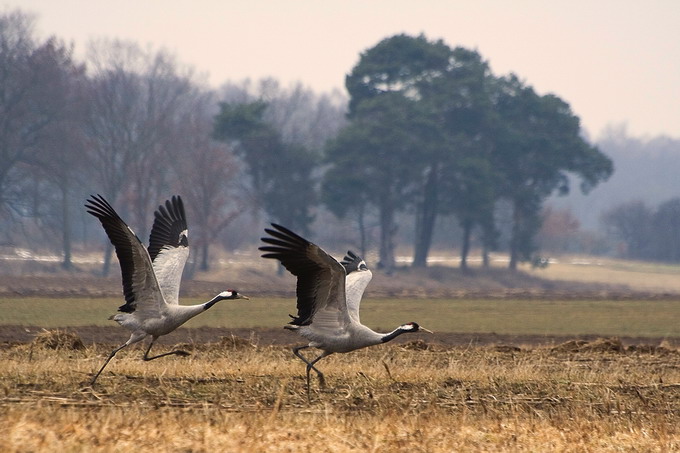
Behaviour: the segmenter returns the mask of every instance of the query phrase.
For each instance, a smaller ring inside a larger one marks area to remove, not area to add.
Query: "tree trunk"
[[[464,222],[462,226],[463,230],[463,234],[461,252],[461,257],[460,268],[465,271],[468,270],[467,259],[469,253],[470,247],[470,240],[472,228],[472,222]]]
[[[110,271],[112,259],[113,251],[113,245],[107,241],[107,243],[104,255],[104,263],[102,269],[102,276],[108,277]]]
[[[205,241],[201,245],[201,253],[200,270],[203,271],[208,271],[210,266],[209,265],[209,250],[208,243],[209,242]]]
[[[489,269],[490,267],[489,247],[488,247],[486,240],[483,245],[482,256],[482,267],[485,269]]]
[[[390,202],[382,204],[380,211],[380,221],[381,229],[380,244],[378,268],[384,269],[388,273],[394,270],[395,266],[395,254],[394,236],[396,232],[396,227],[394,224],[394,210]]]
[[[65,182],[61,187],[62,195],[62,217],[63,221],[62,228],[62,236],[63,256],[62,267],[67,270],[73,270],[72,255],[71,228],[71,221],[68,204],[69,200],[68,192],[68,183]]]
[[[522,216],[517,202],[513,202],[513,222],[510,243],[510,254],[509,269],[515,271],[517,268],[519,257],[520,238],[522,226]]]
[[[367,236],[365,222],[365,206],[362,204],[358,209],[357,217],[357,221],[359,230],[360,238],[360,252],[362,257],[365,258],[367,249]]]
[[[482,265],[484,269],[490,268],[490,252],[495,248],[496,244],[496,231],[492,220],[488,220],[482,223],[481,227],[482,233]]]
[[[412,266],[414,267],[423,268],[427,266],[427,260],[432,241],[433,234],[438,208],[438,167],[435,165],[430,168],[427,180],[424,189],[424,194],[422,203],[418,210],[419,212],[416,218],[416,235],[414,255]]]

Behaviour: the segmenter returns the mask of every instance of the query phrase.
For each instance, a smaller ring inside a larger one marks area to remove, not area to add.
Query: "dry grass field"
[[[607,284],[630,288],[631,290],[661,293],[680,294],[680,265],[676,264],[635,261],[609,258],[589,257],[565,257],[556,259],[546,269],[533,269],[527,263],[521,266],[522,270],[530,275],[553,281],[563,281],[576,282],[585,284],[606,282]]]
[[[191,351],[193,355],[142,362],[142,344],[116,355],[93,389],[87,383],[111,350],[127,338],[127,332],[106,319],[121,302],[119,276],[103,280],[86,271],[71,275],[5,275],[0,281],[0,452],[122,452],[137,451],[202,452],[364,452],[368,451],[649,452],[680,451],[680,303],[680,267],[630,262],[561,260],[544,269],[525,268],[519,275],[495,270],[465,273],[446,267],[374,276],[362,307],[362,321],[378,330],[387,330],[402,322],[415,320],[438,333],[432,336],[418,334],[391,344],[329,357],[318,363],[329,385],[323,390],[313,378],[311,400],[306,399],[303,363],[294,357],[285,342],[296,342],[296,336],[279,328],[293,308],[293,278],[273,275],[274,268],[254,258],[253,265],[217,271],[184,284],[184,303],[197,303],[227,284],[252,297],[249,303],[220,305],[189,323],[190,329],[166,336],[153,350],[158,353],[177,347]],[[259,334],[281,331],[272,342],[248,336],[248,328],[266,328]],[[36,336],[41,330],[68,327],[87,338],[52,330]],[[244,333],[244,338],[218,336],[229,328]]]
[[[219,343],[181,345],[192,350],[190,357],[141,362],[141,348],[123,351],[111,363],[93,389],[86,383],[110,350],[110,345],[81,345],[76,337],[51,331],[29,343],[4,345],[0,350],[0,452],[53,451],[160,451],[205,452],[406,451],[439,452],[464,451],[650,451],[666,452],[680,449],[680,352],[669,346],[624,346],[616,340],[574,341],[554,346],[524,346],[448,347],[426,343],[421,337],[399,345],[385,345],[326,358],[318,364],[326,374],[328,387],[322,390],[314,378],[310,403],[305,397],[304,366],[283,346],[258,346],[237,338],[223,338]]]

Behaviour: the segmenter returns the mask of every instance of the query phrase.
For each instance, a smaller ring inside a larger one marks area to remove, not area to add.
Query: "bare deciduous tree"
[[[77,114],[80,98],[78,94],[84,75],[84,68],[73,61],[71,49],[53,37],[41,42],[33,37],[33,17],[17,11],[0,15],[0,207],[8,212],[25,216],[37,216],[35,225],[46,233],[60,231],[64,268],[71,268],[71,237],[69,204],[79,150],[77,135]]]
[[[18,11],[0,15],[0,207],[20,209],[16,204],[21,198],[17,191],[21,186],[16,179],[21,177],[19,170],[21,165],[34,165],[36,156],[43,152],[45,143],[49,141],[50,127],[64,120],[69,102],[70,77],[73,67],[70,50],[54,38],[39,43],[33,36],[33,17]]]
[[[180,110],[188,104],[187,99],[193,92],[189,74],[182,74],[179,66],[167,52],[144,51],[135,44],[118,41],[99,41],[91,44],[89,51],[91,70],[88,94],[88,111],[85,129],[90,152],[89,164],[98,177],[101,190],[113,204],[124,197],[126,206],[132,206],[129,216],[133,224],[144,227],[137,230],[143,236],[154,207],[168,189],[167,175],[177,151],[178,118],[182,116]],[[103,272],[108,274],[111,252],[109,247],[105,260]]]
[[[187,201],[191,214],[192,243],[197,245],[199,269],[205,271],[210,269],[209,247],[217,241],[220,234],[244,211],[247,204],[246,192],[239,187],[238,162],[226,145],[215,141],[211,137],[215,102],[212,93],[205,92],[194,96],[191,108],[185,110],[181,123],[183,133],[179,143],[181,151],[173,165],[176,176],[178,190]]]

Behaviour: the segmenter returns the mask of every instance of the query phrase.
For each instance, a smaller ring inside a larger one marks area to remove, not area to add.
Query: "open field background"
[[[119,277],[100,279],[89,270],[73,274],[43,272],[0,277],[0,451],[129,451],[136,448],[157,451],[424,451],[667,451],[680,450],[680,286],[677,266],[613,261],[567,261],[552,263],[547,269],[526,269],[516,275],[497,269],[464,273],[446,266],[388,276],[376,272],[362,305],[362,321],[376,330],[388,330],[406,321],[417,321],[437,333],[405,335],[392,344],[325,358],[319,365],[329,381],[325,390],[313,379],[311,402],[305,397],[303,364],[292,355],[288,346],[300,343],[296,335],[280,328],[294,310],[293,279],[259,263],[203,274],[183,285],[183,303],[200,303],[221,289],[235,287],[253,299],[249,301],[223,302],[158,343],[156,353],[179,347],[193,354],[143,363],[141,345],[123,351],[112,360],[95,388],[88,388],[89,379],[112,349],[127,339],[127,332],[107,319],[122,302]]]
[[[436,332],[433,340],[446,342],[443,334],[475,334],[467,340],[473,343],[484,335],[542,337],[561,341],[570,336],[610,336],[642,338],[644,342],[674,341],[680,334],[680,266],[663,264],[572,257],[555,260],[545,269],[533,269],[527,266],[517,273],[511,273],[499,267],[498,261],[491,270],[473,269],[466,274],[452,267],[454,257],[441,257],[437,264],[425,270],[398,271],[390,276],[376,271],[362,303],[362,321],[376,330],[388,330],[407,321],[416,321]],[[23,331],[25,335],[15,338],[28,342],[39,328],[77,327],[82,335],[87,336],[84,326],[99,326],[101,330],[91,328],[88,332],[112,343],[125,341],[127,333],[108,318],[122,302],[119,275],[105,279],[94,276],[96,267],[76,274],[51,273],[43,272],[37,275],[7,275],[0,278],[0,340],[8,341]],[[239,254],[229,259],[224,258],[217,269],[182,283],[182,303],[200,303],[219,291],[232,287],[251,297],[251,301],[224,302],[217,305],[208,314],[197,317],[186,325],[192,332],[166,338],[167,342],[190,341],[210,341],[237,328],[238,335],[251,336],[247,329],[255,330],[269,342],[282,343],[294,341],[295,336],[280,329],[294,310],[294,278],[288,274],[277,275],[275,265],[252,254]],[[265,335],[262,329],[276,329]]]
[[[570,282],[575,285],[580,284],[605,283],[610,286],[626,288],[634,292],[648,292],[652,294],[680,294],[680,265],[661,263],[634,261],[606,258],[588,257],[567,257],[552,260],[551,264],[545,269],[534,269],[526,265],[522,269],[530,275],[555,282]]]
[[[429,268],[424,270],[400,269],[390,276],[374,270],[374,277],[366,292],[367,297],[436,298],[479,296],[508,297],[536,297],[567,298],[613,294],[618,296],[633,293],[647,296],[680,295],[680,265],[577,256],[551,258],[548,268],[534,269],[526,264],[520,266],[520,273],[507,272],[507,257],[493,257],[491,270],[482,270],[472,258],[470,272],[461,272],[458,268],[458,257],[442,254],[433,258]],[[0,254],[0,296],[42,297],[46,295],[79,297],[100,296],[121,297],[120,280],[117,267],[113,266],[111,277],[105,279],[97,276],[101,268],[101,254],[78,255],[74,258],[79,272],[65,273],[59,270],[59,257],[46,255],[22,259],[12,256]],[[277,275],[274,261],[260,259],[256,249],[218,256],[212,271],[196,273],[192,279],[183,282],[183,294],[202,298],[218,289],[235,288],[244,293],[257,296],[293,296],[294,278],[288,274]],[[366,261],[371,265],[378,258],[369,254]],[[409,259],[406,255],[399,259],[400,263],[407,264]],[[343,251],[335,251],[334,256],[342,256]]]

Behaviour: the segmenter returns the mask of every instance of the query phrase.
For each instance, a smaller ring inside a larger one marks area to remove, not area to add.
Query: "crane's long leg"
[[[316,368],[313,365],[321,359],[333,353],[325,351],[322,354],[309,363],[307,368],[308,382],[309,380],[309,374],[312,368],[313,369],[317,372],[319,378],[320,384],[321,387],[324,388],[326,384],[325,383],[325,378],[323,374]]]
[[[301,355],[299,351],[311,347],[307,345],[293,348],[293,351],[296,356],[302,360],[307,364],[306,371],[307,394],[308,402],[310,397],[310,373],[312,369],[318,374],[320,385],[323,389],[325,386],[325,378],[322,372],[321,372],[313,365],[321,359],[333,353],[324,351],[323,350],[322,354],[310,362],[305,357]]]
[[[113,350],[108,357],[102,366],[90,382],[90,386],[94,386],[95,383],[99,376],[112,358],[121,350],[129,345],[140,341],[145,338],[148,334],[141,332],[133,332],[128,341],[121,346]]]
[[[296,356],[306,363],[308,367],[308,371],[312,369],[318,374],[321,385],[325,387],[325,379],[323,373],[313,366],[313,364],[325,355],[320,356],[311,363],[298,351],[311,347],[307,345],[306,346],[302,346],[293,348],[293,351]]]
[[[177,355],[184,356],[191,355],[187,352],[182,350],[177,350],[157,355],[158,356],[149,357],[148,354],[150,352],[151,348],[158,337],[153,337],[151,342],[148,347],[143,357],[143,361],[148,361],[156,359],[162,357],[170,355]]]
[[[94,386],[95,383],[97,379],[111,359],[115,356],[115,354],[130,344],[129,340],[128,342],[117,348],[112,351],[102,366],[96,374],[92,379],[90,383],[90,386]]]

